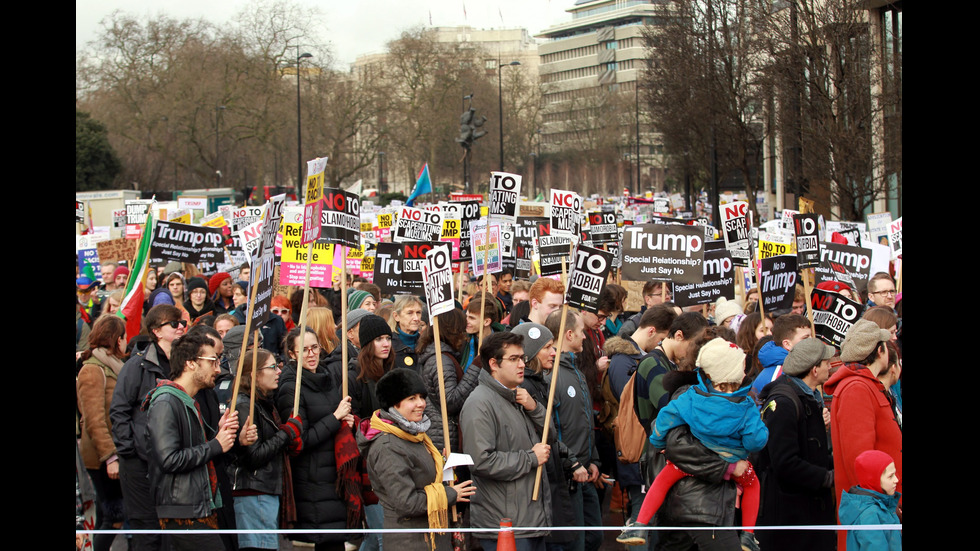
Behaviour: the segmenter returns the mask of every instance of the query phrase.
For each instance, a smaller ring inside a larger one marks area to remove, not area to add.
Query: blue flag
[[[432,187],[427,162],[420,171],[414,188],[406,202],[406,206],[412,206],[416,198],[424,194],[431,193],[432,191]]]

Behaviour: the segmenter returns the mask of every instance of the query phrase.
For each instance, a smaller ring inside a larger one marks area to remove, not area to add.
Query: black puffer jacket
[[[228,466],[228,473],[231,480],[233,491],[250,490],[272,495],[281,495],[282,491],[284,451],[289,440],[286,432],[279,429],[273,418],[273,405],[270,399],[255,398],[255,418],[252,422],[258,427],[258,441],[250,446],[243,446],[237,438],[234,448],[234,461]],[[246,428],[245,421],[248,417],[250,397],[244,394],[239,394],[236,407],[240,424],[239,433]]]
[[[406,368],[417,372],[421,366],[419,356],[413,347],[408,345],[402,340],[398,330],[392,332],[392,353],[395,354],[395,364],[393,368]]]
[[[346,507],[336,490],[337,473],[334,446],[334,439],[340,427],[340,422],[333,414],[341,401],[340,389],[335,386],[329,373],[320,366],[316,372],[304,371],[301,380],[301,393],[298,413],[304,425],[303,450],[298,456],[290,458],[297,513],[297,528],[309,528],[342,530],[346,528]],[[296,364],[292,362],[285,366],[280,376],[280,385],[276,394],[276,406],[282,419],[287,419],[292,413],[296,380]],[[299,534],[296,539],[315,543],[327,541],[342,542],[346,536],[339,532],[335,534]]]
[[[136,350],[120,371],[112,398],[109,413],[113,440],[116,446],[117,455],[129,458],[139,457],[142,461],[148,461],[148,448],[145,437],[146,421],[146,412],[141,410],[142,401],[150,390],[156,387],[157,379],[170,379],[169,360],[161,349],[154,343],[149,343],[144,347]]]
[[[445,342],[441,342],[443,370],[446,398],[446,406],[449,423],[451,450],[459,451],[460,442],[459,437],[458,416],[467,398],[479,382],[479,368],[472,365],[460,379],[457,370],[459,359],[450,345]],[[437,358],[435,352],[435,343],[430,343],[419,357],[421,364],[420,372],[428,393],[425,413],[432,423],[427,433],[437,449],[442,450],[445,444],[441,411]]]

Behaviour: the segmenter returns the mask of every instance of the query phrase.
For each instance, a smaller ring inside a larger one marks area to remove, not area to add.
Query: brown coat
[[[92,470],[98,470],[102,463],[115,454],[116,450],[111,433],[108,413],[116,381],[116,375],[111,368],[92,356],[84,364],[77,377],[77,399],[82,418],[81,452],[86,468]]]

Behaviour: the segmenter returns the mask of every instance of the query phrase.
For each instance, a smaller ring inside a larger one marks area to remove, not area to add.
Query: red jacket
[[[842,492],[858,484],[855,468],[855,460],[860,453],[873,449],[887,453],[894,459],[899,480],[896,491],[901,492],[904,481],[902,467],[902,432],[896,420],[884,386],[863,364],[847,363],[832,376],[824,386],[824,391],[834,396],[831,405],[831,432],[833,447],[836,492],[838,503]],[[846,550],[846,530],[838,533],[838,550]]]

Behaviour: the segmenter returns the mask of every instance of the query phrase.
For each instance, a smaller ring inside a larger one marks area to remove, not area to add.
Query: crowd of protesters
[[[339,287],[309,290],[306,327],[299,327],[304,302],[302,289],[273,297],[269,320],[247,336],[248,268],[205,276],[192,265],[172,262],[144,279],[143,333],[128,340],[119,309],[130,273],[126,266],[102,264],[103,281],[76,277],[77,436],[85,471],[95,486],[98,529],[166,530],[166,534],[129,534],[129,549],[278,549],[281,535],[270,533],[182,535],[183,529],[329,530],[288,534],[295,544],[310,543],[317,549],[496,549],[500,520],[512,519],[518,549],[595,551],[603,544],[603,532],[587,527],[607,525],[610,513],[622,513],[620,543],[655,549],[900,549],[900,531],[751,530],[755,526],[900,523],[902,483],[902,298],[890,274],[878,273],[868,280],[865,312],[837,349],[813,336],[802,286],[790,311],[759,312],[757,290],[709,305],[681,309],[672,303],[669,283],[648,282],[634,302],[622,286],[606,284],[595,313],[563,308],[564,284],[549,277],[516,278],[511,270],[467,283],[457,308],[438,316],[439,346],[422,296],[387,296],[363,278],[352,278],[345,297]],[[474,463],[456,468],[452,480],[442,479],[447,451],[468,454]],[[433,528],[440,532],[351,534],[358,529]],[[861,300],[857,290],[833,281],[819,288]],[[95,551],[108,550],[115,536],[102,534],[93,538]],[[542,442],[551,385],[555,385],[548,438]],[[230,404],[238,369],[242,369],[236,404]],[[658,532],[650,526],[682,526],[692,530]],[[747,526],[744,532],[695,528]],[[488,530],[472,534],[453,531],[462,526]],[[342,301],[347,305],[346,326],[340,325]],[[548,530],[554,526],[582,527],[577,531]],[[641,439],[638,456],[626,449]]]

